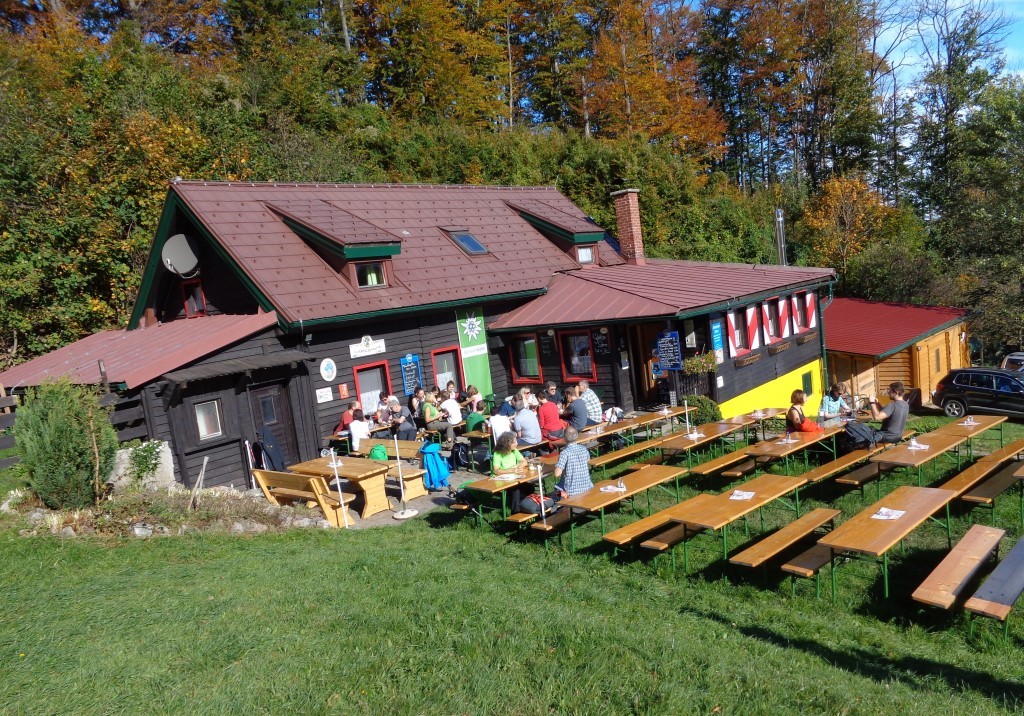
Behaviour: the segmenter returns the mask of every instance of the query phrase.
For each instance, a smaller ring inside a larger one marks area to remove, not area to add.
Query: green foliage
[[[695,412],[690,413],[690,421],[692,425],[702,425],[708,423],[720,421],[722,417],[721,411],[717,403],[711,399],[705,396],[693,395],[685,396],[686,401],[691,408],[696,408]]]
[[[108,411],[100,407],[98,396],[87,388],[61,381],[44,384],[28,391],[24,405],[18,409],[16,416],[17,443],[22,455],[21,465],[31,487],[42,501],[50,508],[80,508],[92,504],[101,492],[102,486],[112,472],[117,445],[117,436],[109,420]]]
[[[140,445],[131,447],[128,458],[131,478],[135,484],[142,483],[145,479],[154,475],[159,464],[159,455],[160,449],[164,443],[155,440],[146,442]]]

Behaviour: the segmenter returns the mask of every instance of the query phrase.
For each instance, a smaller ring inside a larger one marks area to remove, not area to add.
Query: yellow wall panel
[[[803,374],[810,372],[813,389],[812,395],[808,397],[804,412],[806,416],[813,418],[817,415],[823,391],[821,381],[822,365],[820,359],[805,365],[787,374],[761,385],[756,388],[720,404],[722,415],[726,418],[768,408],[789,408],[792,391],[803,388]]]

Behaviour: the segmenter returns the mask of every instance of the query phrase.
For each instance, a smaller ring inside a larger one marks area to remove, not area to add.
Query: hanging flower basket
[[[684,358],[682,364],[682,372],[687,375],[698,375],[716,371],[717,364],[714,353],[709,351],[692,356]]]

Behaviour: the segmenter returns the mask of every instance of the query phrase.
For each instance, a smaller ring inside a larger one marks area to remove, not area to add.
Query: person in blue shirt
[[[821,407],[822,413],[821,417],[825,419],[831,419],[851,414],[852,410],[846,403],[842,396],[844,392],[842,384],[834,383],[823,397]]]

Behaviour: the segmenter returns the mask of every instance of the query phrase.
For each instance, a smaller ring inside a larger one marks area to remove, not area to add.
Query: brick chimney
[[[637,265],[645,265],[644,248],[640,218],[638,194],[639,189],[626,189],[610,194],[613,198],[618,227],[618,237],[621,254],[628,264]]]

